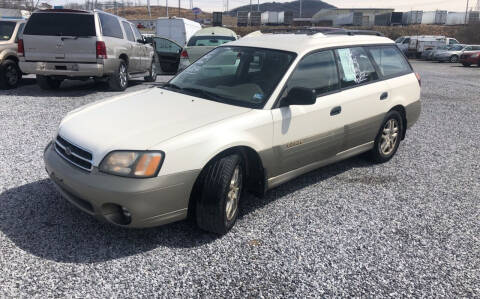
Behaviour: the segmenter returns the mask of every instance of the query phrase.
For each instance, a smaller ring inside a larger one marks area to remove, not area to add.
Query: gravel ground
[[[47,178],[41,159],[43,147],[52,136],[61,118],[69,111],[84,104],[113,95],[106,86],[89,83],[70,84],[58,92],[43,92],[28,78],[21,88],[0,93],[0,296],[15,297],[151,297],[287,297],[347,296],[436,297],[480,297],[480,156],[479,151],[480,69],[425,62],[413,62],[414,67],[423,77],[423,109],[421,119],[408,133],[397,154],[390,162],[382,165],[372,165],[357,157],[312,172],[271,191],[264,198],[246,197],[241,204],[241,216],[233,230],[222,238],[202,232],[186,221],[146,230],[126,230],[98,222],[61,199]],[[139,82],[127,90],[132,91],[152,86]]]

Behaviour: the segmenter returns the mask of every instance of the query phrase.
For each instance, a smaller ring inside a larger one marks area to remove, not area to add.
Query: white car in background
[[[222,234],[232,228],[239,214],[239,204],[246,190],[261,196],[268,190],[309,171],[366,152],[377,163],[389,161],[395,154],[408,129],[420,116],[420,80],[394,42],[388,38],[368,35],[317,34],[268,34],[239,40],[218,47],[202,57],[162,87],[153,88],[91,104],[70,113],[61,122],[55,139],[45,148],[44,159],[47,172],[64,197],[86,213],[119,226],[130,227],[150,227],[184,219],[191,214],[202,229]]]
[[[190,38],[186,46],[181,53],[179,69],[180,71],[184,69],[189,65],[197,60],[205,54],[217,47],[224,44],[238,39],[237,34],[233,31],[227,28],[221,27],[209,27],[198,31]]]

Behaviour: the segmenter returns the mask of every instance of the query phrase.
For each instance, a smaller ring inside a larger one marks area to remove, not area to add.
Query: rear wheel
[[[197,225],[204,230],[220,234],[224,234],[230,230],[236,222],[238,215],[238,205],[243,192],[243,187],[245,174],[243,159],[238,155],[234,154],[229,156],[223,157],[218,159],[206,166],[202,173],[201,182],[201,193],[196,202],[196,215]]]
[[[370,157],[373,162],[378,163],[383,163],[389,161],[395,154],[398,149],[402,137],[403,127],[404,126],[402,117],[398,111],[393,110],[388,113],[376,137],[374,144],[374,148],[370,152]]]
[[[63,80],[61,79],[55,79],[51,77],[40,75],[36,75],[37,83],[41,89],[46,90],[52,90],[59,89],[61,84]]]
[[[0,64],[0,88],[5,89],[11,89],[17,87],[20,80],[22,76],[22,73],[18,66],[18,65],[15,61],[7,59]]]
[[[149,71],[149,75],[144,77],[144,80],[147,82],[155,82],[157,78],[157,67],[155,61],[152,61],[152,63]]]
[[[108,81],[110,89],[114,90],[115,91],[123,91],[127,88],[128,84],[128,68],[126,63],[124,60],[120,60],[120,61],[119,65],[114,73],[110,77]]]

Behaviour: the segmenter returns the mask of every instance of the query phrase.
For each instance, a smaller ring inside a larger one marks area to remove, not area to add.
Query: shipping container
[[[212,18],[212,25],[215,26],[222,26],[223,24],[223,13],[221,12],[213,12]]]
[[[249,16],[249,12],[247,11],[238,11],[237,14],[237,26],[240,27],[244,26],[248,26]]]
[[[354,12],[353,15],[353,25],[356,26],[362,26],[363,24],[363,13],[361,12]]]
[[[261,24],[261,17],[262,13],[259,11],[251,11],[249,15],[249,22],[250,26],[260,26]]]
[[[446,24],[448,12],[443,10],[438,10],[435,17],[435,24],[439,25],[443,25]]]
[[[390,26],[391,24],[392,13],[385,13],[385,14],[381,14],[375,15],[374,21],[374,25],[377,26]]]
[[[475,24],[480,23],[480,12],[478,11],[470,11],[468,15],[468,24]]]
[[[465,25],[466,19],[466,13],[464,12],[448,12],[446,22],[447,25]]]
[[[421,24],[422,22],[423,11],[409,11],[404,13],[403,14],[402,19],[402,23],[405,25],[417,24]]]
[[[279,23],[279,13],[275,11],[265,11],[267,12],[263,12],[261,16],[261,23],[265,25],[278,25]]]
[[[400,25],[402,24],[402,20],[403,14],[402,12],[392,12],[391,17],[391,25]]]
[[[293,12],[291,11],[281,11],[283,12],[279,12],[278,21],[279,24],[290,25],[292,25],[293,21]]]
[[[421,24],[431,25],[434,24],[441,25],[446,23],[447,16],[447,12],[438,10],[436,11],[428,11],[424,12],[423,11]]]

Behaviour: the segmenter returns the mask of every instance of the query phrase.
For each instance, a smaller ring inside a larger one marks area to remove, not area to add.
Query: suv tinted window
[[[141,39],[142,39],[142,37],[136,26],[132,24],[132,27],[136,40]]]
[[[83,13],[34,13],[29,19],[23,33],[26,35],[59,36],[77,36],[81,37],[96,36],[94,19],[94,15]]]
[[[25,23],[21,23],[18,28],[17,34],[15,38],[15,42],[19,42],[18,41],[21,37],[23,34],[23,30],[25,26]]]
[[[368,48],[375,62],[378,66],[382,75],[386,77],[405,74],[411,72],[410,67],[404,57],[395,46],[389,46],[388,47],[384,47]]]
[[[0,21],[0,41],[5,41],[10,40],[11,37],[16,26],[16,24],[15,22],[5,21]]]
[[[134,42],[135,42],[135,38],[131,28],[128,22],[122,21],[122,24],[128,40]]]
[[[335,50],[338,58],[339,64],[341,83],[342,88],[356,85],[376,80],[379,78],[372,63],[364,48],[360,47],[356,47],[354,48],[349,48],[339,49]]]
[[[339,84],[337,68],[333,51],[323,51],[307,55],[301,60],[294,71],[287,84],[288,89],[285,95],[288,94],[289,89],[296,87],[303,87],[316,90],[317,95],[339,89]]]
[[[117,18],[113,16],[101,13],[99,14],[101,25],[102,31],[102,35],[105,36],[113,37],[123,39],[123,35],[119,22]]]

